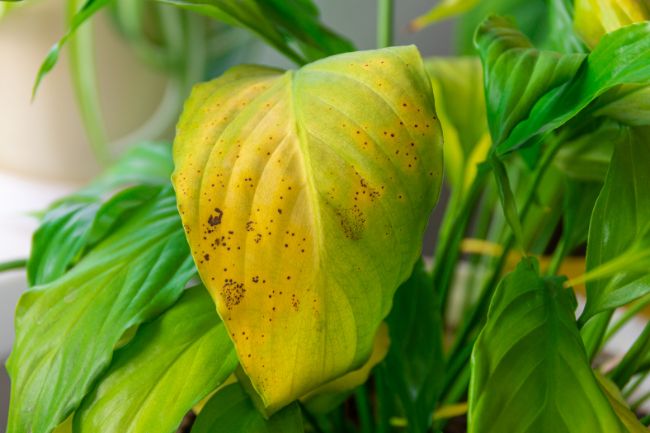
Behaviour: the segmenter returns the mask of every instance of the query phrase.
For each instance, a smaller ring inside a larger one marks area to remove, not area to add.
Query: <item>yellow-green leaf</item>
[[[412,20],[410,24],[411,29],[417,31],[434,23],[464,13],[473,9],[479,2],[479,0],[440,0],[435,6],[426,13]]]
[[[588,46],[593,47],[598,43],[601,37],[605,34],[616,30],[624,26],[635,23],[650,20],[650,0],[575,0],[574,24],[576,32],[580,35]]]
[[[213,297],[234,342],[242,365],[270,413],[332,379],[361,366],[370,356],[377,327],[389,311],[394,290],[407,278],[418,256],[426,222],[439,194],[442,168],[442,139],[431,90],[418,50],[412,46],[337,55],[288,72],[260,67],[236,67],[212,82],[197,86],[186,104],[174,146],[175,171],[173,179],[186,232],[200,275]]]
[[[601,389],[609,401],[614,411],[628,431],[630,433],[648,433],[648,428],[644,426],[630,408],[616,384],[596,370],[594,372]]]

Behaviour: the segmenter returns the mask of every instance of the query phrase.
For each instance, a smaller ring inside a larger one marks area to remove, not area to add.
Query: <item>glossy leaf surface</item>
[[[538,263],[533,259],[524,259],[511,274],[507,275],[498,287],[494,295],[486,324],[475,345],[472,357],[472,375],[470,391],[469,433],[512,433],[544,433],[548,432],[567,433],[588,431],[605,433],[626,432],[600,388],[587,358],[574,317],[575,300],[568,291],[562,288],[562,281],[556,278],[543,278],[539,276]]]
[[[185,228],[201,277],[215,299],[220,314],[233,337],[243,367],[271,412],[342,374],[360,367],[369,357],[377,327],[390,309],[393,293],[408,276],[419,255],[425,225],[439,192],[442,171],[441,138],[430,85],[417,50],[411,46],[335,56],[294,71],[283,72],[261,67],[236,67],[219,79],[197,86],[185,107],[174,148],[176,169],[173,179]]]
[[[555,52],[536,49],[527,37],[518,31],[512,22],[504,18],[494,16],[487,19],[478,29],[476,35],[476,42],[485,69],[484,80],[488,118],[493,141],[499,150],[504,148],[504,143],[517,125],[528,118],[531,110],[540,98],[551,90],[567,82],[573,77],[585,58],[583,54],[569,54],[565,55]]]
[[[509,152],[525,145],[532,145],[543,139],[545,135],[563,125],[579,113],[600,95],[609,90],[624,84],[650,84],[650,21],[628,26],[606,35],[589,55],[579,71],[564,84],[539,95],[533,106],[528,107],[528,116],[517,124],[505,141],[498,144],[497,150],[501,153]],[[617,67],[613,68],[614,63]]]
[[[88,395],[75,415],[75,432],[87,432],[120,433],[175,432],[186,413],[197,403],[220,385],[234,370],[238,363],[234,348],[223,325],[213,307],[213,302],[203,286],[188,289],[176,304],[154,321],[141,327],[134,338],[128,345],[116,352],[110,367],[93,392]]]
[[[103,241],[66,274],[50,283],[32,288],[21,297],[16,312],[16,339],[8,365],[12,386],[8,433],[48,433],[77,407],[94,382],[109,364],[114,347],[127,329],[151,319],[168,307],[180,296],[185,285],[195,271],[183,234],[172,192],[167,188],[136,213],[117,231]]]
[[[220,390],[210,399],[198,416],[190,433],[212,433],[217,432],[240,433],[300,433],[304,431],[301,412],[296,402],[274,415],[267,420],[258,412],[240,385],[235,383]]]

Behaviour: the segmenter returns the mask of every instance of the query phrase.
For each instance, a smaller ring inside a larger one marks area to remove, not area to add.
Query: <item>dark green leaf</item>
[[[616,145],[605,183],[594,208],[591,220],[587,253],[587,271],[591,271],[615,260],[622,261],[620,269],[613,278],[605,278],[587,283],[587,303],[581,319],[582,323],[598,312],[619,306],[638,298],[650,289],[641,277],[646,277],[649,273],[634,269],[640,264],[638,255],[650,250],[650,236],[648,232],[650,228],[650,194],[648,190],[650,183],[650,152],[649,131],[645,129],[628,130],[624,131],[623,138]]]
[[[537,261],[525,258],[512,273],[505,277],[496,290],[490,309],[487,322],[475,345],[472,357],[472,376],[470,390],[469,433],[550,433],[600,432],[605,433],[626,432],[599,386],[589,364],[574,318],[575,300],[568,291],[562,288],[562,280],[555,278],[540,278]]]
[[[500,200],[503,210],[505,218],[509,225],[521,249],[525,251],[525,245],[523,231],[515,198],[513,193],[505,166],[501,160],[494,155],[491,159],[491,163],[495,177]]]
[[[48,433],[74,411],[95,381],[109,364],[114,348],[126,330],[155,317],[175,302],[195,270],[182,229],[172,189],[166,187],[161,194],[150,201],[124,223],[120,229],[106,238],[66,274],[50,283],[36,287],[21,296],[16,313],[16,340],[8,365],[12,386],[8,433]]]
[[[625,85],[614,88],[605,93],[597,100],[593,108],[595,116],[606,116],[626,125],[635,126],[641,126],[650,125],[650,86],[642,85]]]
[[[484,67],[484,81],[489,125],[494,145],[500,151],[515,127],[528,118],[531,110],[540,98],[551,90],[569,81],[574,75],[586,57],[580,54],[570,54],[564,55],[556,52],[539,50],[533,47],[532,43],[521,33],[516,28],[511,21],[501,17],[494,16],[487,19],[477,30],[476,41]]]
[[[389,388],[404,409],[408,422],[408,432],[425,432],[431,423],[432,416],[442,385],[445,367],[442,344],[443,330],[438,297],[434,289],[430,273],[426,271],[421,259],[415,266],[413,272],[409,278],[397,291],[393,301],[393,307],[386,320],[389,326],[391,345],[388,353],[381,367],[381,373]]]
[[[153,322],[142,326],[132,341],[124,348],[116,352],[110,367],[93,392],[87,396],[74,417],[75,432],[129,433],[170,433],[175,431],[186,413],[202,399],[219,386],[234,370],[238,362],[234,348],[225,329],[216,312],[212,300],[203,286],[188,289],[174,306]]]
[[[534,106],[528,106],[528,115],[519,122],[505,140],[497,145],[498,152],[503,153],[509,152],[525,145],[531,145],[542,140],[545,134],[563,125],[586,107],[599,96],[609,90],[623,84],[650,84],[650,21],[628,26],[604,36],[575,76],[563,85],[546,92],[543,96],[539,94]]]
[[[563,234],[566,238],[567,245],[566,247],[567,253],[587,241],[590,217],[596,201],[602,187],[602,184],[598,182],[583,182],[567,179],[566,184],[566,190],[564,203],[563,224]]]
[[[354,50],[353,44],[337,35],[322,25],[319,20],[318,11],[311,0],[243,0],[239,1],[227,0],[160,0],[224,22],[234,26],[245,28],[253,32],[272,46],[298,64],[304,64],[331,55]]]
[[[217,432],[238,433],[300,433],[304,431],[301,413],[297,403],[291,404],[267,420],[257,411],[247,395],[239,384],[232,384],[218,391],[208,402],[198,416],[192,429],[192,433],[213,433]]]

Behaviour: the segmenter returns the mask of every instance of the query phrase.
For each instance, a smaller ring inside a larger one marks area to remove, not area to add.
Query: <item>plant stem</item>
[[[372,419],[371,414],[369,408],[369,401],[365,385],[362,385],[355,390],[355,400],[359,417],[361,432],[364,433],[373,433]]]
[[[99,99],[94,58],[93,35],[92,22],[88,21],[81,26],[69,41],[70,65],[73,86],[79,110],[90,146],[98,163],[102,166],[108,165],[112,161],[108,145],[108,140],[104,126]],[[75,15],[85,2],[81,0],[68,0],[67,19],[69,24]]]
[[[10,271],[13,270],[25,268],[27,265],[27,259],[19,259],[10,261],[0,263],[0,272]]]
[[[394,0],[378,0],[377,27],[377,48],[384,48],[393,45],[393,29],[394,7]]]

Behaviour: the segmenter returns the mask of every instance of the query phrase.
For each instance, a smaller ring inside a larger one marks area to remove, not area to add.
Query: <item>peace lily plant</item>
[[[412,24],[415,29],[458,13],[459,57],[422,59],[416,46],[392,47],[392,1],[378,1],[378,50],[361,51],[322,24],[311,0],[166,0],[160,7],[204,16],[251,31],[297,64],[296,70],[284,71],[261,66],[238,66],[193,87],[179,119],[173,144],[138,144],[87,187],[44,211],[26,267],[30,287],[16,307],[16,341],[7,366],[12,381],[9,433],[174,433],[179,427],[192,432],[420,432],[466,431],[475,433],[644,432],[650,418],[634,411],[648,398],[634,393],[650,371],[650,324],[626,352],[611,360],[601,348],[626,323],[650,303],[650,27],[650,3],[644,0],[445,0]],[[449,190],[431,267],[420,257],[424,231],[443,184]],[[88,0],[71,19],[68,34],[50,51],[38,80],[55,65],[59,51],[84,22],[112,0]],[[576,293],[586,301],[578,314]],[[614,320],[613,312],[622,306],[626,312]]]

